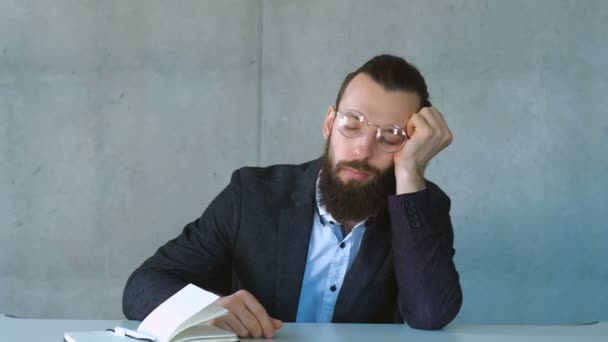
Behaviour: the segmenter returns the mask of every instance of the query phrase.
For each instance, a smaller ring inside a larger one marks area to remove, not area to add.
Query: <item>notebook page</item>
[[[147,316],[138,327],[137,331],[144,334],[155,337],[158,341],[168,341],[177,331],[180,326],[219,298],[217,295],[199,288],[193,284],[189,284],[160,305]]]

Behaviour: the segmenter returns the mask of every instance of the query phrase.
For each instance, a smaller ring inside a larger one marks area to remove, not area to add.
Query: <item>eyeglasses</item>
[[[350,138],[358,137],[366,131],[367,127],[371,125],[376,127],[376,132],[375,139],[377,144],[386,152],[395,152],[402,148],[408,137],[405,131],[397,125],[386,125],[382,126],[369,122],[368,121],[364,114],[355,110],[345,109],[335,113],[337,114],[336,119],[337,121],[338,129],[343,136]]]

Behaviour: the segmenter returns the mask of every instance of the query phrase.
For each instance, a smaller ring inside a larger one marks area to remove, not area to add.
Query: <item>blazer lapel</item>
[[[351,310],[355,309],[358,298],[362,295],[367,285],[373,280],[377,272],[386,260],[387,255],[390,251],[390,233],[387,220],[373,220],[366,229],[360,249],[351,267],[347,272],[334,309],[333,322],[344,322],[346,318],[350,315]]]
[[[287,322],[292,322],[296,320],[297,310],[305,268],[313,220],[315,202],[314,198],[316,179],[319,168],[318,162],[313,162],[305,171],[303,175],[297,182],[291,198],[292,201],[280,210],[277,225],[278,232],[277,261],[277,274],[275,287],[276,291],[275,300],[275,316]]]

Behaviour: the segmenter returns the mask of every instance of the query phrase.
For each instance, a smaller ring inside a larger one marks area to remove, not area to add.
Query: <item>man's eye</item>
[[[361,127],[358,124],[354,123],[348,123],[348,122],[342,126],[345,127],[343,128],[350,130],[357,130]]]
[[[354,117],[344,116],[341,121],[341,126],[344,128],[351,130],[356,130],[360,128],[360,121]]]
[[[383,143],[389,145],[397,145],[401,144],[404,140],[403,136],[395,134],[389,133],[390,134],[384,133],[386,134],[381,135],[378,142]]]

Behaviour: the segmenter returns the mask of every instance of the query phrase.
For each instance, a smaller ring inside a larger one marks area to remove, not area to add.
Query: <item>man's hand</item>
[[[283,324],[280,320],[270,317],[264,308],[252,294],[245,290],[241,290],[229,296],[222,297],[215,302],[229,311],[228,315],[212,320],[211,324],[221,328],[235,332],[239,337],[270,338],[274,336],[275,331],[281,328]]]
[[[419,191],[425,189],[424,176],[424,172],[426,167],[430,160],[453,141],[453,136],[442,114],[434,107],[424,107],[419,112],[412,115],[406,124],[406,131],[409,138],[401,150],[394,154],[395,174],[397,186],[396,193],[401,194]]]

